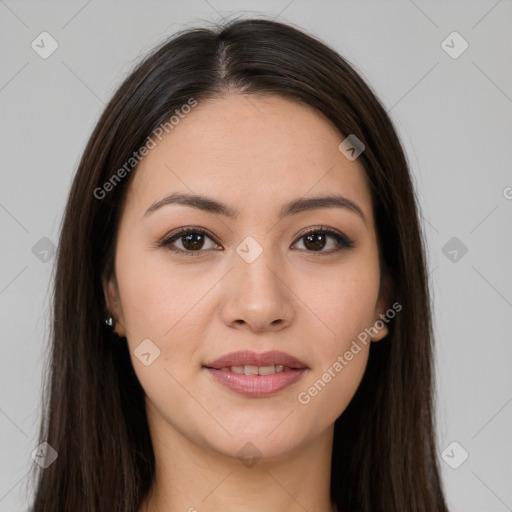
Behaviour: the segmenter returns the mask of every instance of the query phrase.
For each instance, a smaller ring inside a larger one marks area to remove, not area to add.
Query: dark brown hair
[[[44,389],[40,442],[48,442],[58,453],[58,459],[43,471],[34,465],[35,497],[32,512],[136,512],[151,487],[155,470],[154,457],[144,404],[144,392],[134,372],[125,338],[116,343],[104,322],[107,313],[101,280],[113,272],[116,234],[125,192],[136,167],[100,200],[93,194],[139,149],[152,132],[192,97],[199,102],[233,91],[242,94],[276,94],[311,105],[345,135],[354,134],[367,148],[357,159],[365,169],[372,196],[382,273],[392,284],[393,299],[404,308],[390,324],[388,337],[372,345],[364,377],[352,401],[335,423],[330,496],[341,512],[446,512],[436,454],[433,400],[432,332],[426,264],[415,193],[403,149],[387,113],[363,79],[345,59],[321,42],[290,25],[262,19],[235,20],[218,27],[183,30],[158,47],[127,77],[108,104],[90,138],[74,178],[61,227],[53,294],[50,363]]]

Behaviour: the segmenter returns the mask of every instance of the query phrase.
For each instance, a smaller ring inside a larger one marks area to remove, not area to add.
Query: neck
[[[138,512],[212,512],[222,510],[228,512],[305,512],[337,512],[330,500],[330,480],[333,428],[328,429],[307,445],[293,448],[290,452],[271,457],[262,456],[256,463],[250,460],[242,461],[240,457],[222,454],[207,446],[199,446],[201,442],[194,442],[177,431],[160,417],[150,422],[155,458],[155,477],[153,487]],[[247,447],[247,453],[251,452],[251,448]],[[236,443],[243,446],[246,442]]]

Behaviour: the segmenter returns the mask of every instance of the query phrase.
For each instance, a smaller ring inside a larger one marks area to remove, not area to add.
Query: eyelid
[[[322,232],[338,237],[348,244],[353,244],[354,240],[350,239],[347,235],[337,229],[326,226],[320,226],[316,227],[307,228],[303,231],[302,231],[295,237],[301,238],[311,233]]]

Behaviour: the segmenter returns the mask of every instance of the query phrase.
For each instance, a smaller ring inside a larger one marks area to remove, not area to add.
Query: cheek
[[[330,269],[328,275],[317,275],[313,282],[310,277],[300,277],[297,281],[296,293],[300,298],[304,297],[304,301],[314,315],[309,323],[316,322],[318,326],[317,333],[317,346],[323,346],[322,351],[331,355],[346,350],[351,341],[367,328],[373,325],[375,318],[375,310],[378,298],[380,277],[378,265],[371,257],[365,260],[361,258],[358,262],[335,269]]]
[[[369,346],[361,346],[360,350],[350,361],[344,360],[344,364],[335,360],[322,370],[316,372],[300,391],[297,395],[297,401],[304,417],[314,417],[319,419],[313,428],[319,428],[333,423],[344,411],[354,396],[360,384],[365,370],[369,352]]]
[[[211,321],[211,312],[208,306],[209,302],[205,296],[218,280],[218,276],[201,273],[190,267],[172,265],[165,251],[156,249],[127,252],[120,246],[118,262],[118,279],[123,305],[123,311],[131,360],[137,376],[148,396],[157,401],[162,401],[161,407],[180,408],[182,411],[190,397],[183,391],[183,386],[188,389],[192,387],[192,381],[200,365],[199,356],[206,325]],[[147,345],[159,355],[149,366],[145,366],[137,357],[137,349],[146,338],[155,345]]]
[[[201,310],[200,303],[193,307],[205,293],[215,283],[214,279],[210,284],[208,277],[193,275],[194,269],[179,268],[171,264],[164,249],[151,249],[128,252],[120,245],[117,270],[124,317],[127,330],[134,340],[146,338],[158,340],[173,338],[172,331],[182,331]]]
[[[301,388],[297,396],[297,402],[311,414],[325,416],[325,421],[334,421],[345,409],[357,390],[365,370],[369,354],[371,339],[368,328],[374,324],[375,308],[379,291],[379,266],[371,258],[363,262],[345,267],[332,274],[329,280],[323,279],[323,293],[309,291],[308,299],[313,305],[316,318],[312,318],[310,324],[316,323],[318,327],[314,336],[315,354],[315,363],[314,370]]]

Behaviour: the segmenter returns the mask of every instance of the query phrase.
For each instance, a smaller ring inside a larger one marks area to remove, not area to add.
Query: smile
[[[284,389],[298,381],[309,368],[296,358],[283,352],[271,351],[259,354],[247,351],[240,351],[228,354],[212,362],[203,365],[203,367],[215,381],[224,387],[243,396],[256,398],[270,396]]]

